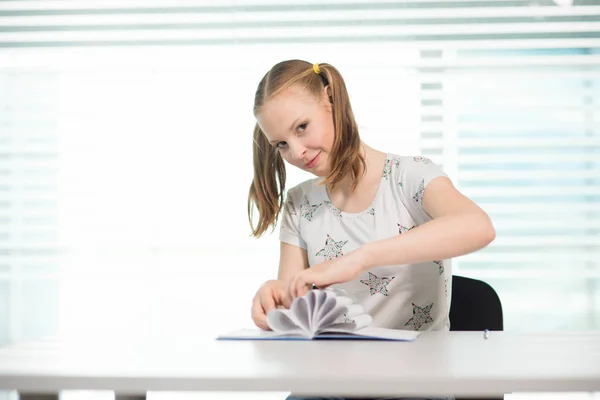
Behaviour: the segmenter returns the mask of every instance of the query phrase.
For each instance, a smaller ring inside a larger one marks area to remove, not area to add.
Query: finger
[[[253,298],[251,310],[252,316],[254,319],[255,315],[259,315],[262,311],[262,308],[260,304],[260,300],[258,296],[256,296]]]
[[[305,284],[300,287],[299,295],[300,297],[306,295],[312,286],[312,285]]]
[[[268,325],[266,320],[266,316],[264,314],[260,315],[262,314],[253,313],[252,315],[252,319],[256,326],[264,330],[268,330],[270,329]]]
[[[265,316],[254,319],[253,320],[256,326],[263,330],[271,330],[271,329],[267,323]]]
[[[310,280],[311,274],[307,273],[300,276],[299,276],[295,283],[295,291],[297,298],[306,294],[307,290],[308,281]]]
[[[290,309],[292,305],[293,299],[290,295],[289,292],[286,292],[281,299],[283,304],[285,308]]]
[[[266,321],[266,315],[263,309],[258,296],[256,296],[253,301],[252,309],[251,313],[252,319],[256,326],[262,329],[267,330],[269,329],[268,325]]]
[[[283,307],[289,309],[291,306],[291,301],[287,288],[278,287],[273,289],[272,294],[273,294],[273,298],[276,304],[276,307],[279,308]]]
[[[278,295],[278,303],[282,304],[286,309],[290,309],[291,307],[293,298],[290,295],[289,290],[282,290]]]
[[[305,282],[305,275],[307,274],[300,274],[294,281],[292,290],[294,297],[295,298],[303,296],[305,294],[304,290]]]
[[[263,294],[262,295],[260,299],[260,303],[264,311],[265,315],[271,310],[276,308],[276,305],[275,300],[273,297],[273,293],[269,291]]]

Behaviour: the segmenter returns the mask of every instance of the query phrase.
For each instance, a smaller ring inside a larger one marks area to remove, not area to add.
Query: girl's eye
[[[279,149],[280,149],[287,145],[287,143],[283,141],[282,142],[278,142],[275,147]]]
[[[306,130],[308,123],[304,123],[300,125],[299,125],[297,129],[297,130],[301,132],[305,130]]]

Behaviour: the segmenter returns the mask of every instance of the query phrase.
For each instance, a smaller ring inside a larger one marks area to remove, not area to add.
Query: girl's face
[[[273,147],[277,149],[287,162],[297,167],[320,177],[328,176],[329,171],[329,155],[333,146],[334,138],[334,128],[332,114],[332,108],[325,88],[322,94],[322,98],[317,99],[304,89],[292,87],[266,102],[256,116],[257,122],[265,136]]]

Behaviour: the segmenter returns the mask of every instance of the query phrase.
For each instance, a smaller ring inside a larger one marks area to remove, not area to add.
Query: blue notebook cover
[[[217,336],[217,340],[289,340],[300,341],[319,340],[377,340],[400,341],[415,341],[421,332],[373,327],[366,327],[353,332],[323,332],[313,337],[300,335],[285,334],[257,329],[242,329]]]

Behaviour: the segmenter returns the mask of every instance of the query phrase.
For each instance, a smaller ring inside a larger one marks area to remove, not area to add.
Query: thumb
[[[278,287],[277,289],[273,291],[273,295],[277,303],[284,306],[285,308],[289,309],[291,306],[292,300],[287,291],[285,287]]]
[[[294,283],[293,294],[295,297],[299,297],[303,296],[313,287],[315,276],[314,271],[307,271],[299,276]]]
[[[282,294],[281,302],[284,306],[285,308],[290,309],[292,305],[293,300],[289,293],[286,292]]]
[[[272,294],[270,293],[266,293],[261,299],[261,304],[265,313],[265,315],[271,310],[276,308],[275,299],[274,299]]]

